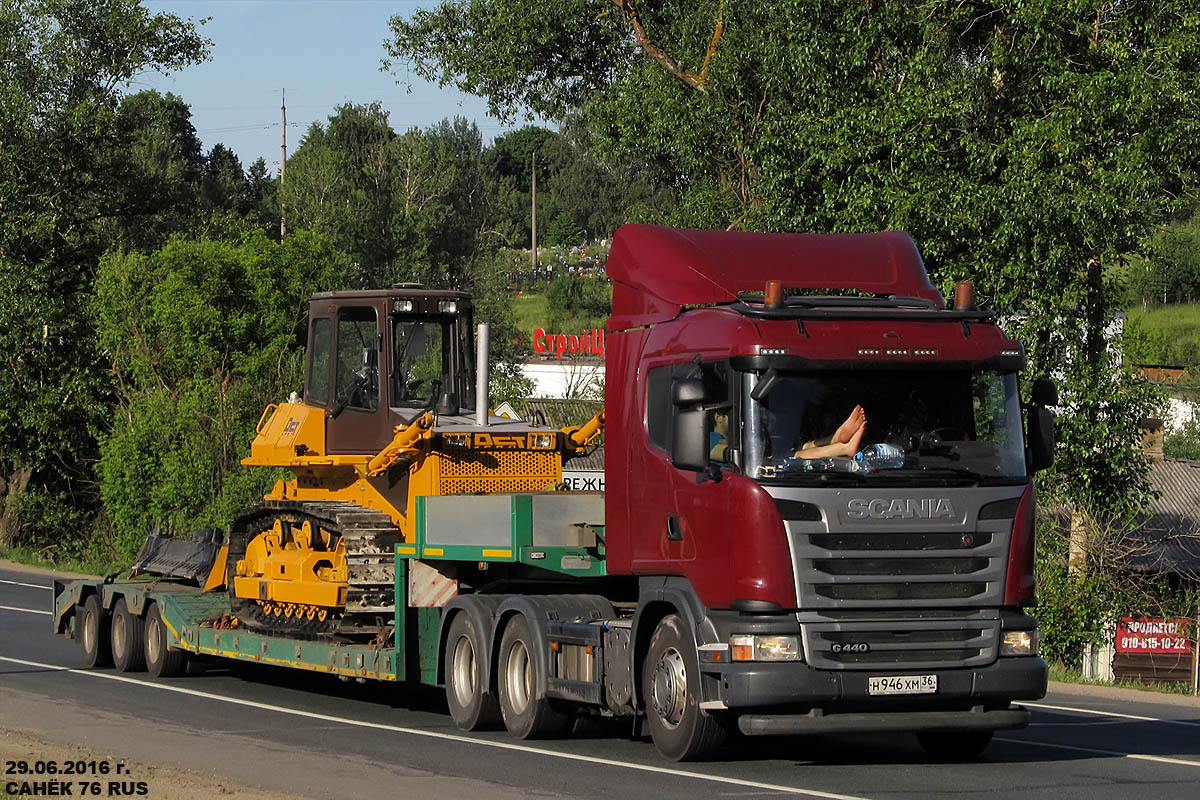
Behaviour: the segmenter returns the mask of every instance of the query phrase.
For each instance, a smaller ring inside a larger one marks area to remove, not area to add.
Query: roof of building
[[[1147,521],[1129,533],[1124,540],[1131,567],[1148,572],[1200,574],[1200,461],[1177,459],[1155,459],[1151,464],[1149,475],[1150,486],[1158,497],[1150,503],[1151,516]]]
[[[587,422],[597,413],[603,409],[603,402],[596,400],[552,398],[524,398],[509,402],[513,409],[525,421],[535,421],[544,426],[557,429],[572,425],[581,425]],[[603,433],[586,455],[574,457],[564,464],[564,469],[573,470],[604,470],[603,449]]]

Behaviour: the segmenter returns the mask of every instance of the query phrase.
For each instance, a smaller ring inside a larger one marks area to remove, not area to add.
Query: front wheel
[[[505,627],[499,658],[499,698],[502,717],[509,732],[521,739],[552,738],[565,735],[574,722],[573,716],[560,710],[544,694],[538,682],[538,671],[535,661],[536,651],[526,618],[516,614]]]
[[[993,731],[929,731],[916,733],[918,741],[927,754],[936,760],[955,762],[975,759],[987,748],[993,737]]]
[[[705,760],[711,758],[724,742],[728,731],[718,720],[700,709],[700,677],[695,643],[679,615],[669,615],[659,622],[651,639],[642,667],[642,695],[646,709],[647,726],[656,747],[664,757],[677,761]]]
[[[500,710],[496,696],[490,692],[482,679],[482,665],[487,657],[488,650],[472,619],[465,613],[459,613],[452,621],[447,638],[443,661],[447,702],[453,720],[459,729],[471,731],[497,728],[500,719]]]

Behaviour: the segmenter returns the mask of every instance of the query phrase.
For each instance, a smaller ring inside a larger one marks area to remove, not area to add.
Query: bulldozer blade
[[[219,551],[226,543],[225,531],[217,529],[202,529],[193,533],[190,540],[181,540],[159,535],[157,528],[145,539],[132,568],[132,575],[149,575],[181,578],[201,584],[208,579]]]

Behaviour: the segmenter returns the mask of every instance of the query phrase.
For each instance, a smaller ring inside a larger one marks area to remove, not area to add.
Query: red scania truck
[[[194,655],[251,660],[354,677],[445,684],[451,716],[465,730],[502,723],[517,737],[561,736],[580,713],[625,717],[669,759],[711,758],[730,730],[748,735],[910,731],[935,755],[958,759],[980,753],[997,729],[1023,727],[1029,713],[1014,702],[1042,698],[1048,677],[1034,618],[1034,472],[1050,464],[1056,391],[1046,380],[1036,380],[1025,403],[1018,392],[1025,351],[965,296],[948,309],[907,234],[808,235],[718,232],[628,224],[617,232],[607,264],[614,304],[606,329],[605,494],[534,490],[494,471],[579,451],[579,428],[560,432],[464,410],[471,378],[469,298],[407,289],[314,296],[305,397],[264,415],[254,452],[285,454],[297,476],[253,510],[251,531],[206,538],[202,567],[181,578],[156,577],[56,585],[55,629],[80,639],[90,665],[113,655],[119,667],[173,675]],[[288,585],[284,570],[309,562],[343,599],[347,559],[350,573],[345,619],[301,602],[322,587]],[[441,343],[426,362],[431,380],[398,379],[388,359],[415,364],[409,330],[420,313]],[[395,442],[361,457],[332,444],[353,430],[396,430]],[[295,550],[302,526],[305,547],[344,547],[352,535],[375,548],[339,561]],[[328,389],[347,351],[359,369],[345,398]],[[315,636],[262,628],[273,619],[281,624],[324,625]],[[883,463],[853,455],[886,444]],[[254,573],[256,558],[278,574]],[[235,584],[261,594],[235,595]]]

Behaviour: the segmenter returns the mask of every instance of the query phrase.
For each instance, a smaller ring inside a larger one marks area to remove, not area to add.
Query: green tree
[[[936,281],[944,287],[972,277],[986,302],[1015,315],[1036,375],[1062,369],[1064,407],[1060,461],[1053,484],[1075,502],[1114,514],[1113,505],[1136,504],[1145,494],[1144,464],[1133,450],[1134,424],[1156,399],[1123,371],[1105,333],[1119,295],[1112,279],[1123,260],[1142,249],[1151,224],[1174,213],[1195,188],[1200,167],[1200,124],[1196,104],[1200,80],[1200,9],[1179,0],[1047,3],[930,2],[920,7],[846,0],[708,0],[700,3],[566,0],[551,14],[534,14],[516,0],[448,0],[391,22],[390,55],[423,76],[487,97],[495,112],[512,116],[526,109],[552,119],[582,111],[603,154],[643,164],[680,192],[673,221],[697,226],[777,230],[845,231],[904,228],[919,242]]]
[[[0,546],[11,542],[24,525],[36,531],[38,520],[32,507],[46,508],[47,500],[87,509],[96,429],[110,387],[85,310],[99,253],[105,248],[112,221],[126,214],[129,197],[120,183],[127,174],[112,150],[124,130],[118,110],[122,87],[143,70],[176,70],[205,57],[208,44],[192,25],[171,14],[153,14],[132,0],[18,0],[0,4],[0,219],[0,420],[0,489],[4,494],[0,517]]]
[[[182,530],[227,524],[238,509],[252,503],[278,477],[265,470],[241,467],[239,459],[247,455],[262,408],[302,388],[308,298],[313,293],[342,287],[350,270],[350,260],[319,236],[300,231],[278,244],[257,233],[239,244],[175,241],[151,254],[111,252],[102,259],[94,304],[99,336],[120,386],[118,411],[109,430],[102,434],[98,469],[101,493],[124,555],[130,556],[157,518]]]

